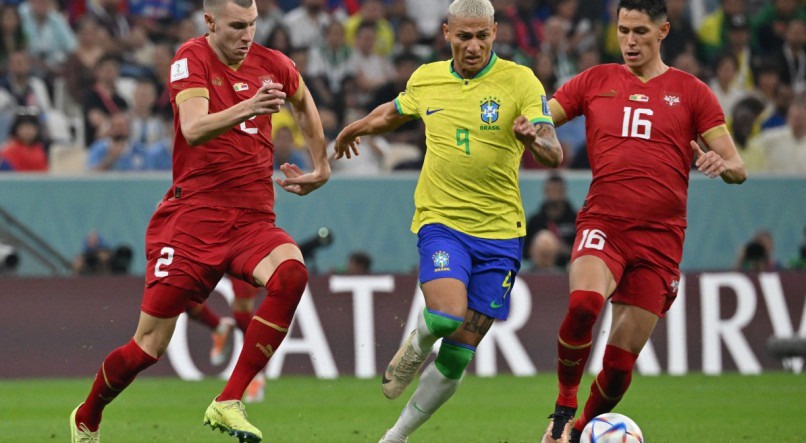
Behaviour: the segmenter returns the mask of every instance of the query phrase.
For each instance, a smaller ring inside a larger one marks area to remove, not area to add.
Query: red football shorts
[[[234,297],[237,299],[251,299],[256,297],[260,289],[245,281],[235,278],[230,278],[233,287]]]
[[[685,229],[680,226],[651,224],[637,220],[611,218],[598,215],[587,215],[581,214],[577,221],[577,233],[572,252],[572,261],[578,257],[589,255],[597,256],[604,261],[618,285],[610,301],[639,307],[662,317],[671,306],[676,296],[680,277],[679,266],[682,256]]]
[[[183,313],[188,300],[203,303],[224,274],[228,273],[251,284],[255,284],[252,274],[258,263],[279,245],[287,243],[295,244],[292,238],[284,231],[274,225],[274,214],[247,209],[199,206],[167,201],[162,203],[153,216],[146,231],[146,284],[141,309],[148,314],[162,318],[169,318]]]

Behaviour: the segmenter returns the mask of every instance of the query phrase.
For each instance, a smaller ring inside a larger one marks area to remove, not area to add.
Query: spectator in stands
[[[707,79],[705,77],[703,67],[699,60],[694,53],[685,52],[678,55],[672,62],[672,66],[690,74],[702,80],[707,83]]]
[[[301,149],[295,142],[293,133],[290,127],[286,126],[281,126],[274,131],[272,136],[274,147],[274,169],[279,170],[280,166],[287,163],[298,166],[302,170],[309,170],[311,162],[307,149]]]
[[[10,137],[0,150],[0,171],[14,171],[23,172],[38,171],[43,172],[48,170],[48,161],[41,129],[38,112],[33,112],[22,110],[16,116],[11,128]]]
[[[596,38],[593,23],[585,16],[579,13],[580,0],[556,0],[553,17],[556,17],[560,19],[566,32],[570,47],[577,53],[596,47]],[[519,0],[519,3],[526,3],[526,0]]]
[[[704,60],[709,60],[713,59],[715,55],[724,45],[727,40],[727,29],[728,17],[737,14],[746,14],[746,0],[721,0],[718,8],[704,18],[699,27],[698,32],[699,40],[701,44],[702,56]]]
[[[566,183],[563,177],[556,173],[551,173],[545,181],[543,189],[543,200],[538,211],[529,217],[526,224],[526,236],[524,240],[523,258],[529,258],[529,248],[538,232],[542,230],[547,230],[555,235],[560,242],[557,258],[557,263],[562,266],[567,264],[576,234],[576,210],[567,196]]]
[[[323,42],[310,48],[307,73],[310,79],[309,87],[314,94],[316,102],[332,109],[341,109],[343,105],[342,94],[342,86],[345,78],[354,75],[355,67],[350,62],[351,48],[345,43],[344,28],[338,21],[334,21],[327,26]]]
[[[391,55],[394,44],[395,34],[391,24],[385,19],[386,11],[385,4],[380,0],[364,0],[359,11],[348,18],[344,23],[345,33],[345,40],[349,46],[354,46],[359,26],[363,22],[369,22],[374,23],[376,33],[375,52],[382,56],[387,57]]]
[[[80,105],[85,96],[94,82],[94,68],[102,56],[106,53],[109,37],[104,28],[100,27],[96,20],[92,16],[85,15],[76,23],[77,49],[69,55],[64,65],[64,76],[68,95],[74,104]]]
[[[553,233],[546,229],[542,229],[535,234],[531,241],[527,246],[528,250],[528,254],[526,258],[530,259],[531,265],[528,271],[534,273],[553,274],[564,273],[566,262],[560,256],[562,248],[561,240]]]
[[[783,268],[780,262],[776,261],[774,249],[774,242],[772,234],[769,230],[763,229],[756,232],[746,244],[741,249],[734,268],[738,270],[759,272],[778,271]]]
[[[806,90],[806,21],[797,19],[798,20],[790,20],[786,26],[783,43],[777,46],[776,57],[778,64],[784,68],[781,72],[781,82],[791,85],[796,93]]]
[[[763,103],[765,110],[762,115],[768,115],[772,113],[776,104],[776,100],[778,88],[782,84],[781,79],[781,73],[783,69],[779,64],[777,60],[771,57],[767,57],[762,63],[756,75],[756,86],[751,94]]]
[[[752,151],[762,151],[763,163],[763,171],[779,174],[789,174],[803,176],[806,172],[806,92],[797,95],[790,105],[787,114],[787,125],[762,131],[758,136],[753,138],[750,142]]]
[[[254,0],[258,11],[258,17],[255,26],[255,30],[254,41],[263,44],[267,41],[270,34],[275,28],[283,26],[285,13],[275,0]]]
[[[94,82],[92,87],[85,95],[81,103],[84,115],[85,134],[84,138],[86,146],[90,146],[96,139],[105,137],[108,126],[109,116],[128,110],[128,102],[117,92],[116,84],[119,74],[121,62],[119,56],[107,53],[100,58],[93,70]]]
[[[76,49],[77,45],[76,38],[65,17],[54,7],[55,3],[51,0],[28,0],[20,5],[19,10],[22,20],[23,27],[27,40],[29,53],[36,62],[36,71],[44,76],[62,73],[62,64],[66,61],[68,55]]]
[[[130,125],[131,129],[130,134],[130,140],[133,142],[138,142],[144,145],[150,145],[160,140],[165,138],[165,125],[163,119],[154,112],[154,105],[156,101],[156,87],[150,79],[144,77],[137,80],[132,99],[132,104]]]
[[[137,171],[146,169],[146,156],[147,146],[137,141],[132,142],[130,136],[130,118],[127,112],[119,112],[109,116],[109,127],[105,137],[98,139],[90,146],[87,161],[87,169],[91,171]]]
[[[394,78],[396,72],[389,59],[380,55],[375,51],[376,33],[375,24],[370,22],[362,22],[357,31],[355,44],[350,59],[350,64],[355,67],[355,82],[357,89],[359,106],[364,107],[368,105],[373,96],[380,87]]]
[[[168,88],[167,83],[173,58],[173,50],[171,45],[166,42],[155,43],[154,52],[154,57],[152,65],[148,66],[152,80],[157,88],[157,97],[154,106],[154,112],[164,119],[172,119],[173,111],[170,99],[170,92]]]
[[[754,51],[751,47],[750,42],[749,19],[745,14],[735,14],[727,18],[727,31],[726,40],[721,52],[733,54],[736,58],[737,62],[737,71],[735,83],[744,91],[751,91],[754,87],[754,71],[760,67],[761,56]]]
[[[131,29],[132,24],[129,20],[126,8],[120,0],[95,0],[88,3],[88,14],[96,19],[100,26],[105,28],[111,39],[109,51],[115,53],[119,56],[123,56],[132,46],[130,39]]]
[[[576,69],[573,58],[571,42],[568,37],[568,23],[564,20],[556,16],[551,16],[544,22],[544,39],[541,44],[540,51],[548,55],[552,58],[554,66],[554,71],[558,84],[563,84],[568,80],[576,73]]]
[[[522,51],[517,44],[514,23],[507,16],[497,19],[498,27],[496,37],[494,50],[499,56],[525,66],[530,66],[531,60],[527,54]]]
[[[23,29],[20,15],[16,7],[4,4],[0,6],[0,66],[7,67],[9,55],[13,52],[26,49],[27,45],[27,39]]]
[[[708,82],[709,87],[713,90],[725,114],[729,115],[737,102],[746,96],[746,93],[738,81],[738,61],[733,53],[725,52],[720,54],[716,60],[715,67],[715,77]]]
[[[554,59],[550,53],[540,52],[535,56],[532,64],[532,68],[534,73],[544,86],[547,96],[547,97],[552,97],[558,86],[558,80],[555,68]]]
[[[50,93],[48,91],[47,86],[42,79],[34,75],[31,56],[24,50],[19,50],[9,54],[9,58],[6,75],[0,78],[0,88],[5,93],[9,94],[13,99],[15,106],[34,106],[44,111],[52,108]]]
[[[326,27],[330,24],[332,18],[325,8],[325,0],[301,0],[300,6],[288,12],[284,18],[285,26],[289,33],[291,46],[296,47],[305,47],[309,48],[319,43]]]
[[[384,135],[368,135],[361,138],[361,143],[362,149],[360,153],[348,162],[340,161],[334,161],[330,163],[334,174],[343,175],[379,175],[384,169],[385,159],[391,148],[389,142]],[[351,121],[362,118],[366,115],[366,112],[356,112],[347,116],[346,120]],[[335,141],[328,148],[328,152],[332,151]]]
[[[799,248],[799,252],[797,256],[789,261],[787,265],[788,268],[794,270],[806,270],[806,226],[803,231],[803,237],[800,243]]]
[[[769,111],[762,114],[761,132],[762,131],[787,125],[787,116],[789,109],[794,97],[794,92],[791,86],[783,83],[779,83],[776,89],[774,105]]]
[[[505,18],[509,19],[512,24],[514,33],[515,43],[520,50],[525,54],[532,56],[536,55],[539,51],[540,46],[543,39],[543,24],[538,14],[538,8],[535,1],[516,1],[508,0],[494,2],[494,6],[496,10],[496,17],[499,22]]]
[[[371,273],[372,261],[372,257],[367,252],[358,250],[353,252],[349,255],[345,271],[346,274],[353,275],[368,275]]]
[[[421,37],[415,21],[407,17],[402,17],[397,25],[395,42],[392,53],[394,58],[404,54],[412,54],[419,58],[421,64],[433,60],[434,56],[432,49],[427,45],[421,43]]]
[[[794,20],[806,21],[806,8],[803,3],[796,0],[772,0],[767,3],[755,17],[752,23],[752,29],[753,41],[757,48],[777,48],[782,46],[784,42],[788,23]]]
[[[121,70],[121,74],[125,76],[135,77],[139,77],[147,74],[147,66],[151,65],[153,60],[155,47],[154,43],[150,38],[147,29],[142,25],[135,23],[132,26],[129,36],[129,41],[130,47],[122,59],[124,63]],[[177,22],[174,26],[179,36],[189,28],[190,32],[195,31],[195,25],[187,18]]]
[[[424,40],[429,41],[436,39],[441,39],[444,41],[441,30],[441,26],[446,20],[448,7],[453,0],[405,0],[406,6],[407,16],[415,20],[420,34]]]
[[[696,53],[697,45],[697,36],[695,31],[692,26],[686,10],[687,6],[687,0],[666,0],[667,18],[671,25],[670,32],[664,40],[661,50],[663,59],[667,64],[671,65],[678,55],[682,53]]]
[[[293,47],[292,45],[290,32],[286,26],[278,26],[269,34],[266,46],[286,54],[289,54]],[[305,48],[305,45],[300,47]]]
[[[162,120],[163,128],[163,138],[160,139],[146,147],[145,158],[145,169],[149,171],[172,171],[172,165],[173,143],[174,129],[172,119],[167,118]]]
[[[766,162],[764,156],[764,152],[756,149],[749,143],[750,139],[758,133],[759,129],[759,118],[764,109],[764,104],[758,99],[752,96],[749,96],[742,99],[735,104],[730,115],[729,128],[734,140],[736,146],[745,164],[747,172],[758,172],[764,169]]]

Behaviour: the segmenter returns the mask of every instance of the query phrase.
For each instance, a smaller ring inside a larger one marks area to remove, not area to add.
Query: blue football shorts
[[[430,224],[421,227],[418,233],[418,248],[420,256],[419,277],[420,284],[440,278],[452,278],[462,281],[467,288],[469,308],[493,318],[504,320],[508,317],[510,308],[510,292],[520,265],[524,237],[509,239],[484,239],[468,235],[440,224]]]

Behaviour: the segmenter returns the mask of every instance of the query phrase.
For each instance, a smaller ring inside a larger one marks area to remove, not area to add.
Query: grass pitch
[[[649,443],[710,442],[806,442],[806,377],[786,373],[769,373],[757,376],[724,375],[719,377],[702,375],[645,377],[636,375],[629,393],[616,410],[633,418],[639,425]],[[351,378],[326,380],[304,377],[284,377],[267,382],[266,402],[247,405],[250,421],[262,430],[265,442],[300,443],[327,442],[377,442],[385,430],[393,424],[414,387],[394,402],[383,398],[378,379],[362,380]],[[467,377],[455,396],[409,439],[413,442],[446,443],[461,442],[538,442],[547,422],[556,393],[554,375],[544,374],[533,377],[500,376],[493,378]],[[141,377],[105,411],[101,435],[104,443],[176,442],[219,443],[238,441],[201,425],[204,410],[223,385],[221,380],[210,379],[200,382],[185,382],[177,379]],[[92,381],[88,378],[64,380],[0,380],[0,442],[69,442],[68,418],[71,411],[86,395]],[[592,377],[586,375],[580,390],[586,396]]]

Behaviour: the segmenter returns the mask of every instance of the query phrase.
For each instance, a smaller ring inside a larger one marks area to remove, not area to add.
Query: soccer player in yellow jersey
[[[555,168],[562,162],[562,151],[554,129],[543,87],[530,69],[499,58],[491,51],[497,28],[493,18],[494,10],[489,0],[456,0],[449,7],[447,24],[443,24],[444,37],[451,45],[453,59],[423,65],[409,79],[406,89],[394,101],[379,106],[365,117],[347,126],[335,139],[336,159],[359,154],[360,136],[391,131],[412,118],[421,118],[425,121],[427,152],[414,197],[415,203],[412,231],[417,233],[420,258],[419,278],[426,305],[416,328],[390,362],[382,380],[383,393],[389,398],[397,398],[413,380],[437,340],[443,339],[436,360],[425,369],[415,392],[395,425],[382,437],[381,442],[402,442],[454,394],[478,345],[495,319],[506,319],[509,312],[509,291],[520,266],[525,223],[518,182],[519,164],[525,148],[541,163]]]

